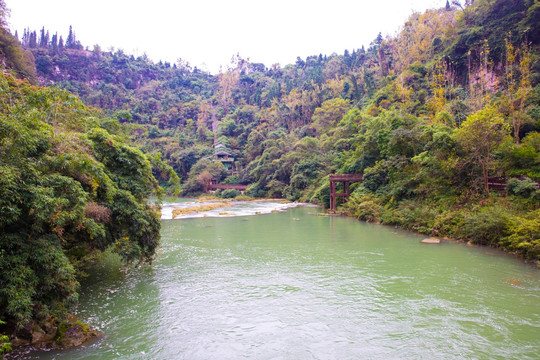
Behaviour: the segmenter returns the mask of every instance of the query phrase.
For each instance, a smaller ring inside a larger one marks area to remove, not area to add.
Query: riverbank
[[[451,239],[471,245],[481,245],[501,249],[508,253],[540,268],[540,209],[535,208],[535,204],[518,199],[494,196],[490,198],[459,204],[453,203],[447,199],[426,201],[405,200],[398,203],[393,203],[373,195],[366,195],[360,196],[352,195],[348,203],[342,207],[342,214],[350,216],[368,222],[397,226],[403,229],[430,236]]]

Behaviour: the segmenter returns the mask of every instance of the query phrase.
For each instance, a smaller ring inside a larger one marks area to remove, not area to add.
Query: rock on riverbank
[[[23,329],[15,334],[10,341],[14,350],[6,355],[5,359],[16,359],[21,352],[25,352],[25,349],[66,349],[80,346],[94,339],[102,336],[102,333],[92,328],[78,320],[76,316],[72,315],[68,315],[65,320],[60,322],[50,316],[41,326],[36,323],[30,323]]]

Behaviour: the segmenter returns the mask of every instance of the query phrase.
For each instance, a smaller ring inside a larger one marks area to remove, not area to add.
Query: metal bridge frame
[[[337,198],[342,196],[344,204],[347,201],[350,195],[350,183],[355,182],[361,182],[363,178],[362,174],[337,174],[333,175],[330,175],[329,179],[330,183],[330,210],[335,212],[337,205]],[[343,183],[343,192],[337,193],[336,189],[336,185],[337,181]]]

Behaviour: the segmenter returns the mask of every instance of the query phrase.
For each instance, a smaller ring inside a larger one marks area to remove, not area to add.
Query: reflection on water
[[[464,358],[487,359],[535,359],[540,352],[540,276],[538,270],[492,249],[477,248],[449,242],[433,245],[420,244],[422,238],[388,227],[366,224],[348,218],[317,216],[318,208],[299,207],[268,215],[225,218],[204,218],[163,221],[161,252],[154,266],[134,269],[124,275],[113,260],[96,268],[83,292],[79,315],[107,334],[105,338],[85,348],[62,352],[40,353],[39,358],[72,359],[255,359],[449,359]]]

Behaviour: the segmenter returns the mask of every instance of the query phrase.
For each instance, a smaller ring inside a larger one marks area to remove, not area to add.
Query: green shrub
[[[422,233],[431,233],[433,228],[434,220],[437,214],[437,210],[431,208],[427,205],[408,200],[400,202],[397,207],[385,208],[381,215],[381,222],[388,224],[398,225],[403,228]]]
[[[288,200],[291,201],[296,201],[301,198],[302,194],[303,193],[299,190],[291,186],[286,186],[284,191],[283,192],[284,197]]]
[[[372,192],[376,192],[380,188],[388,183],[388,173],[389,169],[386,163],[387,162],[379,161],[372,167],[365,169],[362,183],[365,188]]]
[[[500,207],[492,206],[481,209],[478,213],[471,213],[465,216],[463,226],[460,232],[461,236],[470,240],[475,244],[496,245],[503,236],[508,233],[509,220],[505,210]]]
[[[223,183],[228,184],[238,184],[240,183],[240,179],[238,175],[229,175],[223,182]]]
[[[348,199],[350,200],[344,205],[352,215],[361,220],[369,222],[379,222],[380,218],[381,208],[381,201],[375,196],[370,194],[361,196],[354,194]]]
[[[247,189],[246,190],[246,194],[251,197],[254,198],[261,198],[265,196],[266,194],[265,190],[260,187],[258,183],[254,183],[256,184],[249,185]]]
[[[437,214],[433,220],[433,233],[440,235],[454,235],[462,226],[464,221],[462,212],[458,211],[442,211],[438,214]]]
[[[226,199],[233,198],[234,198],[241,194],[240,193],[238,190],[234,189],[224,189],[221,193],[221,197]]]
[[[326,176],[319,182],[320,186],[317,187],[313,193],[312,197],[308,200],[311,202],[315,202],[327,208],[329,207],[330,201],[330,193],[329,178],[330,177]]]
[[[273,198],[281,198],[283,197],[283,193],[285,186],[285,184],[279,180],[273,179],[266,186],[267,190],[268,189],[266,193],[268,197]]]
[[[511,217],[509,220],[508,232],[510,235],[502,239],[500,243],[511,251],[517,251],[523,253],[526,258],[540,261],[540,209],[535,211],[524,217]]]
[[[9,341],[9,337],[3,334],[0,334],[0,355],[2,355],[12,350],[11,344]],[[0,325],[2,325],[6,323],[0,320]]]
[[[528,198],[531,198],[540,200],[540,191],[537,187],[537,183],[526,176],[523,180],[513,178],[507,181],[507,188],[509,193]]]

